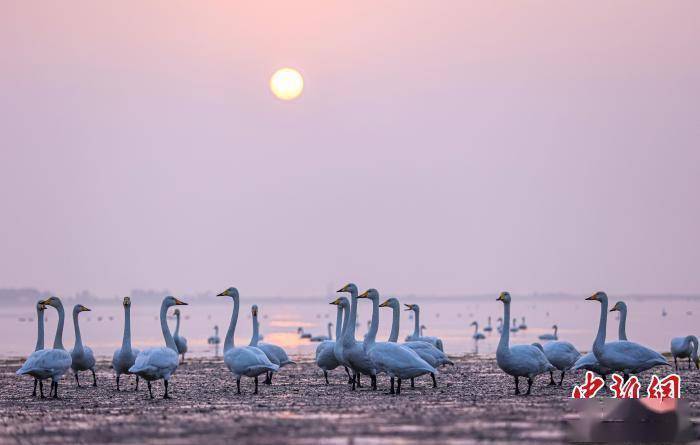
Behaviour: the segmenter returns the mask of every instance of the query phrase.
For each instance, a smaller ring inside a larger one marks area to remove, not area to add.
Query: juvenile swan
[[[188,305],[173,296],[168,296],[163,299],[160,311],[160,321],[162,333],[165,341],[166,346],[162,347],[150,348],[140,352],[137,356],[134,364],[128,371],[141,377],[147,381],[150,399],[153,397],[151,381],[163,379],[165,390],[163,398],[166,399],[170,398],[168,393],[169,379],[176,370],[179,364],[178,351],[167,323],[167,312],[169,307],[177,305]]]
[[[497,364],[503,371],[515,377],[515,394],[520,394],[519,387],[519,377],[527,377],[528,381],[528,389],[526,394],[530,394],[534,377],[548,371],[552,371],[556,369],[547,359],[542,350],[533,345],[521,345],[509,346],[510,320],[510,309],[511,297],[508,292],[502,292],[497,300],[503,302],[504,308],[504,313],[503,320],[505,321],[500,338],[497,350]]]
[[[122,346],[113,353],[112,366],[115,370],[117,391],[120,391],[120,378],[121,374],[132,374],[129,370],[135,363],[136,358],[140,351],[136,349],[132,349],[131,340],[131,335],[130,310],[131,304],[130,297],[124,297],[123,301],[124,313],[124,328]],[[139,378],[137,374],[136,379],[136,386],[135,390],[138,390]]]
[[[182,363],[186,362],[185,361],[185,353],[188,351],[187,340],[184,336],[179,335],[181,319],[181,314],[179,309],[177,309],[173,312],[176,318],[176,328],[173,337],[178,353],[180,354],[182,359]]]
[[[258,309],[257,305],[253,305],[251,309],[253,324],[253,334],[249,345],[260,349],[273,364],[277,365],[281,368],[287,365],[294,363],[288,356],[284,349],[277,345],[265,343],[260,343],[258,313]],[[267,371],[264,383],[270,385],[272,382],[273,371]]]
[[[677,358],[688,358],[688,369],[692,369],[691,360],[696,364],[696,368],[700,368],[700,361],[698,358],[698,338],[692,334],[685,337],[676,337],[671,340],[671,352],[674,358],[675,370],[678,371],[678,365]]]
[[[89,370],[92,372],[93,380],[93,386],[97,386],[95,370],[95,364],[96,362],[91,348],[83,345],[82,340],[78,316],[82,312],[91,310],[86,307],[77,303],[73,309],[73,319],[75,334],[75,346],[70,352],[72,360],[71,368],[72,368],[77,386],[80,387],[78,372]]]
[[[234,305],[229,327],[224,342],[224,361],[227,366],[236,379],[237,394],[241,394],[240,387],[240,381],[242,376],[254,378],[255,386],[254,394],[258,394],[258,376],[265,373],[277,371],[279,366],[271,362],[267,357],[263,351],[256,347],[252,346],[234,347],[234,337],[239,311],[240,303],[238,290],[234,287],[228,288],[216,296],[227,296],[232,298]]]

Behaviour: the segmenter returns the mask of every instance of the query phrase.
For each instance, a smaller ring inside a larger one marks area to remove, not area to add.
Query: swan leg
[[[553,377],[553,371],[549,371],[550,375],[550,381],[548,385],[551,386],[557,385],[556,384]]]
[[[273,372],[270,371],[269,373],[269,377],[267,379],[264,383],[271,385],[272,383]]]
[[[97,386],[96,375],[94,368],[91,368],[91,370],[93,377],[93,386],[95,387]]]
[[[258,376],[254,377],[254,383],[255,387],[253,395],[254,394],[258,394]]]
[[[237,378],[236,382],[237,386],[237,394],[241,394],[240,387],[240,378],[241,377]]]
[[[326,385],[329,385],[328,374],[326,370],[324,370],[324,374]]]
[[[351,382],[352,384],[353,378],[350,373],[349,369],[345,366],[344,367],[344,368],[348,377],[348,381],[349,385]]]
[[[691,363],[691,359],[692,358],[688,357],[688,369],[691,370],[692,368]]]
[[[58,399],[59,398],[57,393],[58,387],[58,382],[56,381],[57,382],[53,382],[54,389],[54,393],[53,397],[54,399]]]
[[[430,374],[433,382],[433,388],[437,388],[437,384],[435,374],[431,372]]]
[[[533,381],[534,380],[530,377],[528,377],[528,388],[526,394],[526,395],[530,395],[531,393],[531,388]]]
[[[519,387],[519,380],[518,376],[515,376],[515,394],[518,395],[520,394]]]
[[[149,379],[147,382],[149,394],[151,399],[155,398],[154,397],[152,393],[152,387],[151,382]]]
[[[357,387],[362,388],[361,379],[360,380],[361,374],[362,373],[358,372],[356,373]]]
[[[678,368],[677,357],[674,356],[674,358],[675,370],[678,371]]]
[[[562,386],[565,374],[565,370],[562,370],[561,376],[559,384],[559,386]]]
[[[34,381],[34,387],[32,395],[34,397],[36,396],[36,392],[38,383],[38,379],[35,378]]]
[[[356,382],[359,381],[358,375],[357,371],[355,371],[353,370],[352,388],[352,392],[356,390]]]
[[[414,378],[409,379],[411,380],[411,388],[415,388],[414,383]]]
[[[396,395],[400,395],[401,391],[401,379],[399,378],[397,378],[397,384],[396,391]]]
[[[164,379],[165,393],[163,397],[165,399],[169,399],[171,398],[168,393],[169,381]]]
[[[395,386],[395,381],[394,377],[391,377],[390,380],[390,390],[389,394],[395,394],[395,389],[394,384]]]
[[[43,391],[43,381],[41,380],[39,380],[40,398],[45,398]]]
[[[371,389],[374,391],[378,390],[377,389],[377,382],[376,375],[371,375]]]
[[[136,379],[136,384],[135,391],[138,391],[139,383],[139,377],[137,374]]]
[[[79,379],[78,374],[78,373],[76,370],[74,373],[75,380],[77,384],[78,387],[80,387]]]
[[[120,374],[117,374],[116,377],[116,381],[117,391],[120,391]]]

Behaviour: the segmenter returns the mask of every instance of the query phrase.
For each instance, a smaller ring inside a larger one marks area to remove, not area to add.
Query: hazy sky
[[[86,288],[108,297],[135,288],[165,288],[180,293],[237,286],[247,295],[319,295],[349,280],[387,293],[445,295],[491,292],[567,291],[572,292],[696,293],[700,291],[700,57],[700,1],[527,2],[233,2],[1,1],[0,7],[0,287],[34,286],[68,294]],[[286,104],[272,97],[267,84],[272,71],[283,66],[295,67],[305,76],[306,88],[300,99]]]

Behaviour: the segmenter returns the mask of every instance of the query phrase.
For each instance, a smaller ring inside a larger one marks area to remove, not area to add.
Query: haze
[[[502,291],[521,292],[697,293],[700,288],[698,223],[700,215],[699,85],[700,3],[692,1],[540,2],[279,2],[275,3],[177,2],[6,1],[0,4],[0,238],[0,287],[32,286],[70,294],[86,288],[109,297],[137,288],[165,288],[181,293],[238,286],[243,295],[322,295],[350,280],[389,294],[456,295]],[[297,68],[305,78],[304,95],[289,104],[275,99],[267,88],[270,75],[283,65]]]

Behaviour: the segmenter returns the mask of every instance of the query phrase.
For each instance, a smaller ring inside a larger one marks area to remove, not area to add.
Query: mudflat
[[[122,378],[122,391],[117,393],[114,374],[105,358],[98,363],[98,386],[94,388],[88,372],[81,376],[82,388],[77,388],[71,374],[62,379],[58,400],[31,397],[32,378],[14,375],[22,362],[20,358],[0,360],[0,444],[125,443],[129,444],[244,443],[266,444],[283,443],[472,443],[482,441],[530,443],[560,443],[565,441],[565,422],[572,413],[568,403],[572,386],[584,378],[581,373],[567,375],[563,387],[547,385],[550,376],[538,376],[530,396],[514,396],[514,381],[498,368],[493,357],[466,356],[453,358],[456,366],[442,368],[438,378],[438,388],[433,388],[430,376],[418,378],[414,389],[405,381],[400,396],[388,395],[388,377],[378,377],[379,390],[370,391],[368,378],[363,378],[363,388],[351,391],[342,367],[330,372],[330,385],[325,385],[322,373],[309,358],[296,358],[298,364],[283,368],[271,386],[260,384],[260,394],[253,395],[253,379],[242,380],[242,394],[237,396],[234,379],[220,358],[192,358],[179,367],[171,382],[171,400],[164,400],[162,383],[154,383],[154,400],[149,399],[145,382],[141,382],[138,392],[134,391],[134,378]],[[683,397],[689,401],[693,422],[700,418],[700,380],[698,371],[683,370]],[[648,381],[649,373],[644,373],[642,381]],[[526,389],[526,382],[521,379],[521,389]]]

